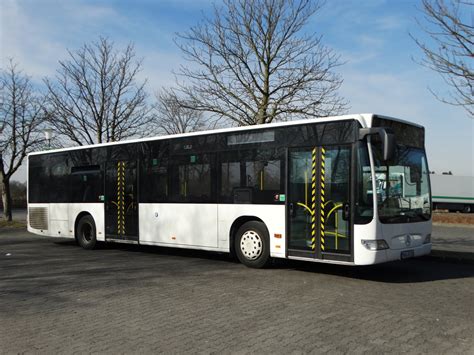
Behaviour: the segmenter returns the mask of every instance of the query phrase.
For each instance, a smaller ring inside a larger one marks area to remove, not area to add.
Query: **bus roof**
[[[214,134],[236,132],[259,129],[307,124],[310,123],[319,123],[343,120],[356,120],[360,123],[362,127],[371,127],[373,117],[376,116],[381,118],[400,122],[422,128],[420,125],[400,119],[388,116],[370,113],[365,113],[363,114],[353,114],[337,116],[306,119],[257,125],[244,126],[240,127],[234,127],[186,133],[169,135],[157,136],[112,142],[63,148],[47,150],[29,153],[28,155],[34,155],[55,153],[59,152],[108,146],[143,142],[177,138]]]

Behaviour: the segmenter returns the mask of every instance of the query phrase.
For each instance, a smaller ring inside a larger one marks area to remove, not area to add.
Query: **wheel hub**
[[[262,253],[263,249],[263,245],[261,237],[254,231],[249,230],[242,235],[240,245],[241,251],[244,257],[249,260],[254,260],[258,258]]]

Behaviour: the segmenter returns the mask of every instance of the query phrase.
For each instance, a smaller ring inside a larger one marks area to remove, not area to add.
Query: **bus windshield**
[[[429,173],[424,149],[420,148],[398,145],[393,159],[386,161],[382,161],[382,148],[380,143],[376,142],[372,146],[374,159],[375,181],[378,210],[379,218],[382,223],[398,223],[417,222],[429,220],[431,216],[431,209],[429,179]],[[368,181],[371,185],[373,181]]]

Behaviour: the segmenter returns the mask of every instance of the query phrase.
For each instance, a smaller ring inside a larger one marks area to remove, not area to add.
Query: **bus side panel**
[[[49,203],[49,215],[50,223],[49,234],[50,236],[65,237],[74,237],[74,233],[70,231],[69,227],[68,207],[68,203]]]
[[[89,214],[93,217],[96,227],[96,239],[99,241],[105,241],[105,224],[104,203],[70,203],[68,212],[69,218],[69,230],[72,236],[74,236],[74,230],[76,221],[80,213],[84,212]]]
[[[58,204],[36,203],[34,204],[28,204],[28,231],[35,234],[54,237],[69,237],[68,220],[68,204]]]
[[[49,204],[45,203],[28,203],[27,226],[28,232],[40,235],[49,236],[50,234]]]
[[[191,204],[179,203],[173,204],[161,203],[157,204],[147,203],[139,203],[139,227],[140,243],[147,244],[166,244],[180,246],[201,247],[213,249],[218,249],[217,224],[217,204]]]
[[[34,204],[28,204],[28,231],[32,233],[42,235],[54,237],[67,237],[74,238],[74,233],[75,223],[77,218],[81,212],[89,213],[94,219],[96,226],[97,235],[96,233],[97,240],[101,241],[105,240],[104,235],[104,207],[103,203],[58,203],[44,204],[46,203]],[[34,226],[45,225],[47,228],[36,227]]]
[[[265,224],[269,232],[270,242],[270,256],[285,258],[286,237],[285,232],[285,205],[279,205],[233,204],[218,204],[219,228],[219,247],[228,251],[230,246],[230,232],[232,225],[238,218],[243,216],[256,217],[262,220]]]

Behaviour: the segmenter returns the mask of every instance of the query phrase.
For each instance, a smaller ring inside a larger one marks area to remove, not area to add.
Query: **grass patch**
[[[22,228],[26,228],[26,221],[15,221],[9,222],[4,220],[0,220],[0,228],[18,228],[18,229]]]
[[[433,223],[451,224],[455,224],[474,225],[474,214],[472,213],[452,213],[437,212],[433,213]]]

